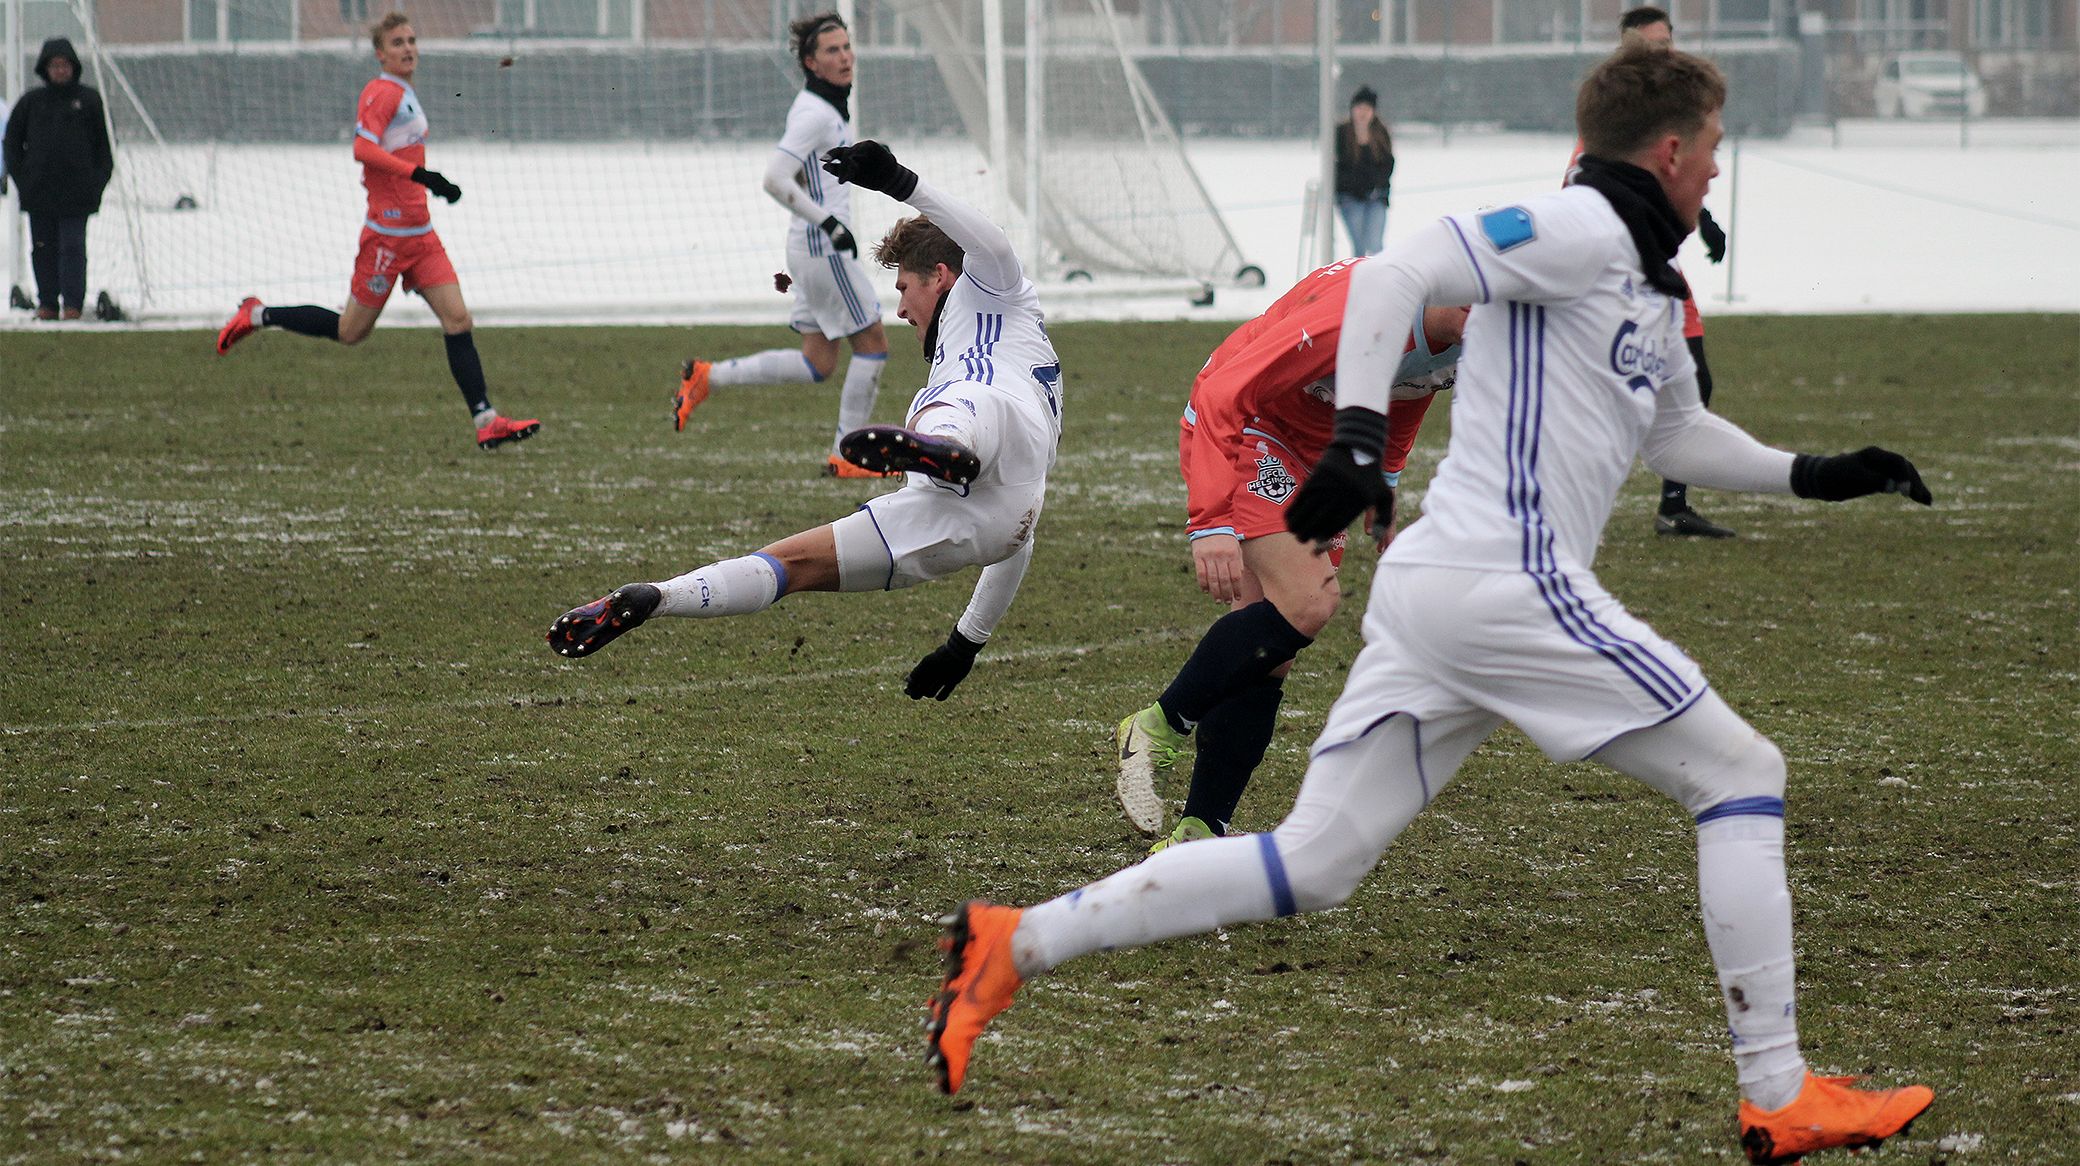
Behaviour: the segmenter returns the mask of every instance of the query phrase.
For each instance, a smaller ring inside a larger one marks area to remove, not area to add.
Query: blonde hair
[[[369,28],[370,39],[376,52],[380,53],[384,47],[384,42],[388,34],[396,28],[410,24],[410,19],[403,12],[392,10]]]

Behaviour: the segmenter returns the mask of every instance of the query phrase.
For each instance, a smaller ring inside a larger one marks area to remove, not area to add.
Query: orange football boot
[[[673,397],[675,429],[682,432],[692,411],[707,399],[711,391],[710,380],[711,362],[694,359],[682,363],[682,382]]]
[[[233,345],[259,329],[251,321],[253,309],[260,306],[262,302],[258,297],[248,296],[240,304],[234,315],[221,329],[217,340],[216,351],[219,356],[227,355]]]
[[[834,454],[828,457],[822,472],[824,476],[848,479],[873,479],[904,476],[899,471],[881,472],[855,465]]]
[[[1750,1161],[1761,1166],[1784,1166],[1798,1162],[1806,1153],[1833,1148],[1861,1149],[1878,1146],[1884,1139],[1906,1131],[1914,1120],[1931,1106],[1934,1092],[1926,1086],[1911,1085],[1893,1089],[1869,1090],[1855,1088],[1856,1077],[1821,1077],[1808,1072],[1797,1098],[1778,1110],[1766,1111],[1743,1099],[1738,1110],[1742,1145]]]
[[[1010,941],[1022,915],[1022,910],[975,900],[964,904],[945,920],[949,926],[939,945],[947,953],[943,989],[930,1003],[928,1064],[937,1071],[942,1092],[957,1093],[964,1079],[973,1045],[989,1021],[1011,1004],[1013,994],[1024,983],[1013,964]]]

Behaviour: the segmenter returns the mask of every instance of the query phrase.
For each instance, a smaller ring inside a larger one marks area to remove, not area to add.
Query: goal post
[[[430,121],[427,164],[463,188],[461,202],[430,205],[473,312],[485,320],[782,319],[788,302],[774,289],[790,215],[762,192],[761,178],[803,77],[786,44],[788,20],[828,6],[852,10],[861,134],[882,139],[940,187],[985,209],[1014,236],[1040,279],[1095,276],[1095,289],[1228,285],[1253,273],[1191,168],[1177,135],[1129,55],[1110,0],[990,0],[996,52],[987,51],[982,3],[951,0],[344,0],[336,6],[295,0],[0,0],[15,36],[8,61],[27,81],[43,33],[24,9],[61,15],[108,109],[117,166],[100,214],[89,222],[89,290],[106,288],[130,316],[196,324],[219,322],[248,293],[271,303],[339,304],[345,297],[366,203],[351,145],[356,96],[378,69],[365,26],[391,6],[411,16],[422,54],[414,82]],[[867,246],[908,210],[874,192],[854,192],[854,234]],[[430,320],[416,297],[392,296],[390,315]],[[1047,86],[1026,87],[1028,56]]]

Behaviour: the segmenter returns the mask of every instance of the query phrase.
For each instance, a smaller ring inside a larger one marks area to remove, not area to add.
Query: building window
[[[503,34],[551,37],[626,38],[633,35],[633,0],[497,0],[497,31]]]
[[[295,0],[186,0],[187,39],[192,42],[282,41],[295,39],[297,35],[297,8]]]
[[[2052,33],[2052,0],[1981,0],[1974,8],[1973,40],[1977,47],[2012,49],[2049,47]]]

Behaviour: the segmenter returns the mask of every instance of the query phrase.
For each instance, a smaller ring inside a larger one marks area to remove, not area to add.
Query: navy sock
[[[313,305],[300,305],[285,307],[268,307],[262,309],[261,322],[263,326],[272,326],[308,336],[338,341],[340,314],[329,309]]]
[[[443,335],[451,373],[457,384],[473,417],[490,408],[484,374],[471,332]]]
[[[1262,600],[1223,616],[1212,625],[1158,701],[1173,729],[1186,733],[1215,708],[1296,655],[1313,640],[1296,630],[1269,600]]]
[[[1182,813],[1205,821],[1217,834],[1225,834],[1239,800],[1272,741],[1283,693],[1283,677],[1268,676],[1258,680],[1212,710],[1200,724],[1191,785]]]

